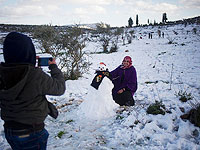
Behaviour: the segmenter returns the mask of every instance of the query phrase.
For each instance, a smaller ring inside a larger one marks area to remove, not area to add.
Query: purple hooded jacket
[[[130,90],[132,94],[132,95],[136,92],[137,88],[137,76],[135,68],[132,65],[130,68],[126,68],[126,69],[121,68],[121,65],[114,70],[110,72],[111,76],[112,83],[114,84],[114,88],[112,90],[112,94],[113,96],[116,95],[119,90],[125,88],[126,90]]]

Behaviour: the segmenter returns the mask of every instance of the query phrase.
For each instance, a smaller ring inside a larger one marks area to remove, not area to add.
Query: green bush
[[[178,96],[180,101],[184,102],[188,102],[186,101],[193,99],[192,95],[190,94],[192,93],[188,93],[185,91],[180,90],[177,95]]]
[[[117,115],[116,118],[116,120],[122,120],[124,117],[120,115]]]
[[[64,131],[60,131],[57,135],[58,138],[60,138],[66,133]]]
[[[156,101],[155,103],[150,105],[147,109],[147,113],[150,114],[156,115],[159,114],[165,115],[165,106],[161,103],[163,102],[160,102]]]
[[[67,124],[75,121],[73,120],[69,120],[65,123]]]
[[[146,81],[145,84],[157,84],[159,82],[157,81]]]

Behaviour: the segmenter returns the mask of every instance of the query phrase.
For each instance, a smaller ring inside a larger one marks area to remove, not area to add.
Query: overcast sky
[[[153,23],[154,21],[161,22],[163,13],[167,13],[167,17],[169,21],[184,19],[192,17],[200,16],[200,0],[0,0],[0,23],[13,24],[48,24],[59,25],[82,24],[99,23],[101,22],[109,24],[112,26],[127,26],[129,17],[132,17],[135,26],[136,13],[139,15],[139,24],[146,24],[148,19]]]

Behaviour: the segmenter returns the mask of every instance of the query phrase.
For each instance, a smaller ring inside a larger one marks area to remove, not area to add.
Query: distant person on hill
[[[147,34],[149,35],[149,39],[152,39],[152,33]]]
[[[164,32],[162,32],[162,38],[164,38]]]
[[[137,89],[137,77],[136,70],[132,65],[132,60],[130,56],[126,56],[123,60],[121,65],[119,66],[114,70],[110,72],[109,77],[114,85],[114,87],[112,90],[112,95],[115,102],[121,106],[125,105],[126,106],[133,106],[135,103],[133,97],[133,96]]]
[[[6,139],[12,148],[14,150],[20,150],[24,149],[29,150],[46,150],[47,144],[47,140],[49,135],[47,130],[44,127],[44,121],[48,114],[51,114],[51,110],[49,106],[49,103],[44,95],[62,95],[65,90],[65,81],[63,75],[61,71],[57,66],[55,60],[49,61],[49,67],[51,76],[48,75],[39,68],[35,68],[36,62],[36,54],[34,46],[31,39],[27,36],[23,34],[15,32],[12,32],[7,35],[3,44],[3,54],[5,62],[0,64],[0,97],[1,119],[4,120],[4,130]]]
[[[148,33],[148,37],[150,40],[150,33]]]
[[[162,31],[158,30],[158,35],[160,39],[161,36],[161,32]]]

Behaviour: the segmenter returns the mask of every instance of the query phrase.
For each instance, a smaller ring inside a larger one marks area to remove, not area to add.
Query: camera
[[[38,60],[38,66],[49,66],[48,62],[53,60],[53,58],[51,57],[39,57]]]

